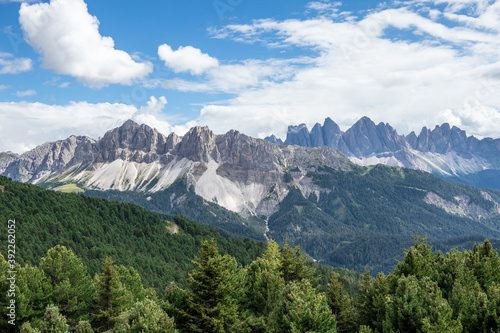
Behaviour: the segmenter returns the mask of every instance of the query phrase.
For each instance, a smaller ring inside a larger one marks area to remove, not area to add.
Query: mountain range
[[[297,126],[289,126],[285,142],[273,135],[265,139],[273,143],[309,147],[317,147],[326,146],[337,149],[345,154],[353,162],[359,165],[368,165],[381,164],[404,167],[430,172],[443,178],[485,188],[500,188],[500,139],[487,138],[480,140],[472,136],[468,136],[466,132],[455,126],[445,123],[432,129],[424,127],[418,135],[413,131],[408,136],[398,134],[396,130],[388,124],[382,122],[377,125],[367,117],[363,117],[344,133],[331,118],[326,118],[322,126],[317,122],[310,132],[304,123]]]
[[[81,136],[44,144],[21,155],[8,152],[0,154],[0,174],[13,179],[60,191],[71,191],[138,204],[150,210],[167,214],[181,214],[200,222],[216,226],[238,234],[260,240],[272,238],[283,244],[299,245],[310,255],[321,262],[362,270],[368,264],[376,271],[393,269],[395,256],[411,245],[414,234],[426,235],[435,242],[444,242],[451,247],[475,240],[500,237],[500,191],[478,188],[444,180],[423,171],[381,165],[361,166],[354,163],[341,151],[324,145],[320,147],[303,147],[296,145],[281,145],[250,137],[234,130],[216,136],[208,127],[194,127],[182,138],[173,133],[167,136],[148,126],[127,121],[122,126],[109,131],[99,140]],[[338,141],[360,153],[374,148],[370,140],[354,137],[352,132],[338,132]],[[387,125],[374,126],[380,138],[377,144],[384,149],[398,142],[396,132]],[[303,126],[299,126],[297,137],[318,139]],[[373,135],[368,118],[361,130]],[[328,120],[319,130],[325,132],[335,124]],[[406,138],[402,138],[400,146],[406,146]]]

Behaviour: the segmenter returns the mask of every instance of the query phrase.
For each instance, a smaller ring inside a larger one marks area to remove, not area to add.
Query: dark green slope
[[[380,165],[370,168],[357,168],[347,174],[331,170],[319,173],[311,173],[315,183],[327,188],[336,188],[331,193],[321,196],[317,206],[332,217],[346,224],[371,233],[378,233],[413,236],[415,233],[424,234],[431,238],[448,238],[454,236],[477,234],[499,237],[500,233],[500,215],[496,214],[487,219],[477,219],[448,214],[444,210],[423,201],[430,191],[444,199],[456,204],[455,196],[468,196],[471,202],[487,211],[493,209],[494,204],[483,197],[480,190],[474,187],[446,181],[427,173],[403,168],[392,168]],[[492,198],[500,202],[500,191],[488,191]]]
[[[474,244],[470,241],[464,241],[464,237],[472,237],[473,241],[482,242],[486,238],[500,238],[500,215],[494,214],[487,218],[471,218],[448,214],[442,209],[425,202],[424,198],[431,191],[446,200],[456,204],[456,196],[466,196],[470,198],[470,202],[487,211],[494,209],[494,204],[484,198],[479,189],[465,185],[446,181],[427,173],[413,170],[378,165],[374,167],[355,167],[352,172],[342,172],[320,167],[316,172],[308,174],[316,184],[324,188],[334,189],[329,193],[322,193],[318,199],[314,194],[305,199],[297,189],[292,189],[280,206],[280,210],[269,218],[270,235],[281,244],[286,239],[293,245],[300,244],[304,251],[321,262],[361,270],[368,265],[373,272],[392,270],[397,260],[402,258],[402,250],[411,246],[414,234],[427,235],[433,244],[439,244],[446,251],[457,246],[469,248]],[[489,195],[495,200],[500,202],[500,191],[488,190]]]
[[[247,265],[263,252],[264,244],[249,240],[207,227],[178,216],[168,222],[155,213],[150,212],[139,206],[74,194],[65,194],[47,190],[31,185],[11,181],[4,177],[0,177],[0,222],[0,253],[7,254],[7,220],[16,219],[16,259],[18,263],[36,265],[49,249],[59,244],[72,249],[83,261],[92,275],[100,270],[106,256],[110,256],[117,264],[134,267],[140,274],[146,287],[155,287],[158,293],[162,293],[170,282],[175,281],[185,286],[188,271],[194,268],[192,261],[198,253],[202,240],[214,238],[222,252],[235,256],[238,262]],[[166,227],[173,227],[173,221],[178,226],[178,233],[172,235]]]

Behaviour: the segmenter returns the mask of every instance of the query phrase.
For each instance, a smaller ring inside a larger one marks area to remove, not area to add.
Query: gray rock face
[[[400,150],[406,146],[406,142],[389,124],[381,123],[377,125],[367,117],[363,117],[344,133],[340,129],[338,125],[329,118],[326,119],[322,127],[318,122],[308,134],[306,125],[302,124],[298,126],[290,126],[285,144],[295,145],[307,147],[319,147],[326,146],[337,149],[348,155],[360,157],[375,153],[379,153]]]
[[[19,156],[14,154],[3,153],[4,158],[0,159],[0,173],[18,181],[35,183],[39,180],[49,175],[59,174],[75,166],[82,168],[91,168],[94,163],[108,163],[118,159],[129,161],[149,163],[162,160],[166,163],[169,154],[181,140],[174,132],[167,137],[146,125],[139,125],[130,120],[120,127],[107,132],[100,141],[82,136],[77,137],[72,136],[65,140],[46,143],[34,149]]]
[[[96,161],[101,162],[110,162],[119,158],[123,160],[129,160],[137,162],[145,162],[150,163],[154,161],[160,160],[160,156],[170,153],[180,140],[178,136],[173,133],[167,137],[146,125],[141,125],[129,120],[120,127],[107,132],[98,144],[98,149],[99,153],[97,157]]]
[[[407,140],[411,147],[423,152],[435,152],[443,154],[452,151],[464,154],[477,152],[481,141],[472,136],[468,137],[464,131],[455,126],[454,125],[451,129],[449,124],[446,123],[440,126],[436,126],[432,131],[424,127],[418,137],[413,132],[408,136]]]
[[[72,136],[67,139],[50,143],[46,143],[26,153],[19,156],[15,155],[11,155],[10,163],[3,166],[2,174],[15,180],[24,182],[29,181],[34,182],[49,173],[56,172],[62,169],[69,168],[77,164],[84,163],[88,160],[94,160],[96,151],[95,140],[85,137],[78,137]]]
[[[286,145],[296,145],[304,147],[312,147],[311,142],[309,131],[306,125],[305,124],[301,124],[297,126],[289,126],[288,129],[287,137],[284,143]]]
[[[326,146],[340,150],[355,162],[364,165],[381,163],[394,166],[399,166],[428,171],[447,178],[461,179],[465,182],[473,185],[477,182],[483,184],[480,173],[486,170],[500,170],[500,139],[495,139],[488,138],[480,140],[472,136],[468,136],[464,131],[455,126],[451,127],[446,123],[435,127],[432,131],[424,126],[418,136],[413,132],[406,136],[400,135],[389,124],[381,123],[377,125],[367,117],[363,117],[344,133],[330,118],[325,119],[323,126],[316,124],[309,133],[305,124],[290,127],[284,144],[308,147],[317,147]]]
[[[343,135],[343,139],[347,147],[346,153],[359,157],[367,156],[374,153],[393,152],[403,149],[406,145],[404,139],[398,135],[396,131],[389,125],[384,123],[380,123],[377,125],[367,117],[364,117],[357,122]]]
[[[321,147],[325,145],[323,137],[323,133],[321,125],[317,122],[314,127],[312,129],[309,135],[310,137],[310,142],[312,147]]]
[[[329,147],[334,148],[341,150],[345,148],[345,144],[342,137],[343,133],[338,125],[334,121],[329,118],[326,118],[322,127],[322,132],[324,145]]]
[[[216,135],[206,127],[200,127],[198,126],[191,129],[183,138],[179,144],[175,149],[175,153],[180,157],[184,157],[190,160],[207,162],[211,159],[215,160],[219,160],[219,154],[216,148]]]
[[[275,144],[282,145],[285,143],[279,138],[277,138],[273,133],[272,135],[265,138],[264,140],[268,141]]]
[[[234,130],[222,135],[216,135],[207,127],[194,127],[180,139],[175,133],[166,136],[145,125],[139,125],[132,121],[127,121],[120,127],[109,131],[98,141],[85,137],[71,137],[65,140],[45,144],[19,156],[11,153],[1,153],[0,158],[0,173],[19,181],[35,183],[76,183],[81,187],[108,190],[155,192],[166,188],[180,177],[186,177],[189,186],[193,185],[197,194],[208,200],[212,200],[230,210],[255,214],[267,214],[275,211],[280,201],[287,195],[289,184],[283,180],[285,173],[292,169],[300,171],[295,185],[305,193],[320,192],[320,188],[306,176],[308,171],[320,165],[340,170],[350,170],[353,164],[339,151],[327,147],[315,148],[277,145],[264,140],[252,138]],[[307,128],[298,131],[306,132]]]

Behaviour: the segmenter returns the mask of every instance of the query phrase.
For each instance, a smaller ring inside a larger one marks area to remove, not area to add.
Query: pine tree
[[[18,274],[16,279],[17,295],[16,293],[17,318],[18,322],[30,321],[32,325],[36,327],[45,313],[48,305],[52,302],[53,287],[43,271],[36,267],[29,265],[27,265],[21,268],[19,266],[17,269]]]
[[[59,245],[47,251],[47,256],[42,259],[39,266],[40,270],[44,273],[52,289],[50,300],[53,304],[57,305],[61,314],[67,318],[70,324],[75,325],[80,319],[85,319],[85,315],[89,313],[92,298],[94,292],[92,282],[87,273],[87,269],[76,255],[70,250],[63,246]]]
[[[405,252],[403,261],[399,262],[393,274],[398,277],[404,275],[406,276],[413,275],[417,277],[421,277],[426,276],[431,278],[435,278],[438,267],[442,265],[443,259],[442,253],[432,251],[432,247],[427,243],[427,238],[423,238],[416,235],[414,245],[409,250]]]
[[[127,297],[126,290],[120,281],[119,276],[117,271],[118,267],[112,263],[111,258],[107,257],[104,264],[102,272],[100,275],[96,275],[95,280],[96,292],[97,292],[94,315],[95,320],[98,331],[104,331],[112,328],[117,318],[122,311],[126,310],[127,304]]]
[[[280,272],[284,279],[286,283],[293,281],[301,281],[305,279],[309,279],[313,283],[317,281],[314,278],[315,270],[311,262],[307,256],[303,256],[299,246],[295,247],[295,254],[291,247],[286,242],[283,247],[281,255],[281,259]]]
[[[309,281],[306,279],[300,282],[293,281],[286,285],[282,293],[280,303],[270,315],[268,328],[269,332],[274,332],[278,333],[285,332],[299,333],[303,332],[336,333],[336,322],[335,317],[328,305],[325,295],[316,291],[311,285]]]
[[[379,273],[376,279],[374,281],[371,277],[368,270],[365,270],[360,288],[359,303],[360,301],[359,317],[358,315],[359,324],[369,326],[375,330],[382,331],[382,322],[385,317],[385,305],[386,297],[389,293],[389,283],[383,273]]]
[[[500,331],[500,284],[495,286],[490,286],[487,291],[488,299],[488,313],[487,317],[485,321],[492,332],[496,332]]]
[[[442,298],[442,294],[437,284],[428,277],[423,277],[420,279],[412,275],[407,277],[402,276],[397,279],[397,283],[394,294],[386,296],[386,314],[383,324],[383,332],[432,332],[455,333],[462,332],[462,326],[459,320],[452,319],[453,311],[447,301]]]
[[[331,279],[327,292],[327,300],[329,306],[336,318],[337,322],[337,331],[340,333],[348,333],[357,331],[357,324],[355,310],[352,299],[345,293],[342,285],[339,281],[336,273],[333,273]]]
[[[119,279],[126,291],[126,307],[132,307],[136,302],[145,300],[147,292],[143,285],[141,277],[135,269],[131,267],[119,266],[117,269]]]
[[[160,306],[153,301],[146,298],[144,301],[139,301],[130,309],[122,313],[119,317],[113,331],[115,333],[141,332],[158,333],[173,333],[177,332],[174,324],[174,320],[170,318]]]
[[[175,319],[176,327],[183,333],[186,329],[187,325],[189,321],[188,310],[188,301],[187,299],[188,295],[186,290],[179,288],[173,281],[166,290],[165,303],[164,301],[163,307],[164,311],[171,317]]]
[[[266,332],[267,320],[269,315],[279,303],[282,291],[285,285],[283,277],[280,276],[281,258],[280,248],[277,243],[271,240],[269,241],[265,252],[262,257],[253,261],[246,270],[247,276],[247,283],[245,289],[245,293],[244,306],[247,311],[245,315],[252,332]]]
[[[30,323],[29,321],[27,322],[25,322],[22,324],[20,332],[23,333],[41,333],[39,329],[37,328],[33,328]]]
[[[211,242],[205,241],[202,244],[200,256],[194,263],[197,269],[190,273],[188,279],[190,290],[188,293],[189,311],[188,315],[190,319],[188,326],[188,332],[222,332],[237,331],[239,322],[238,307],[237,299],[242,291],[243,282],[243,276],[237,266],[235,259],[227,255],[221,256],[213,238]]]
[[[40,327],[42,333],[68,333],[68,327],[66,319],[63,315],[59,313],[58,306],[51,305],[47,307],[45,314],[44,319],[41,324]]]
[[[9,264],[5,259],[0,253],[0,329],[5,329],[6,331],[8,326],[7,319],[7,308],[9,300],[8,300],[7,296],[10,286],[9,280],[7,280],[8,276],[7,272],[9,271]]]
[[[500,257],[497,251],[493,249],[492,245],[488,239],[481,246],[474,246],[474,248],[470,255],[469,265],[481,287],[484,290],[493,284],[500,285]]]
[[[85,320],[86,321],[80,321],[77,325],[75,329],[75,333],[94,333],[94,331],[91,326],[89,322]]]

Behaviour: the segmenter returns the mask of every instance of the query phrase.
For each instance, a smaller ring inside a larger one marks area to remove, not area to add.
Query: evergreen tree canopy
[[[228,255],[221,256],[217,248],[215,241],[213,239],[210,241],[203,241],[201,248],[200,255],[194,263],[197,268],[189,275],[189,284],[188,301],[190,306],[188,310],[190,320],[188,326],[189,331],[194,332],[222,332],[235,331],[239,323],[238,305],[237,300],[240,296],[244,282],[244,276],[238,267],[235,259]]]
[[[340,333],[348,333],[357,331],[357,322],[355,310],[353,303],[349,296],[345,293],[342,285],[339,281],[335,272],[332,276],[326,295],[329,306],[336,318],[337,322],[337,331]]]
[[[333,333],[337,332],[335,317],[328,305],[325,295],[321,293],[317,293],[308,280],[299,282],[293,281],[287,284],[283,290],[279,304],[270,316],[271,318],[269,326],[269,331],[278,333],[283,332],[302,333],[300,332],[316,332]]]
[[[68,320],[70,324],[75,324],[89,313],[91,302],[94,297],[93,283],[87,273],[87,269],[76,255],[70,250],[63,246],[58,245],[47,252],[47,256],[41,259],[39,267],[47,279],[47,282],[52,290],[50,301],[57,306],[59,310]]]
[[[94,315],[97,328],[101,331],[104,331],[112,328],[121,312],[127,309],[127,296],[126,289],[120,281],[117,266],[113,264],[112,260],[108,257],[105,261],[101,275],[96,275],[94,281],[96,288],[96,295]]]
[[[169,318],[160,306],[150,299],[146,299],[143,301],[139,301],[130,309],[122,313],[119,317],[113,331],[115,333],[137,333],[141,332],[156,333],[173,333],[178,332],[176,331],[173,319]]]

